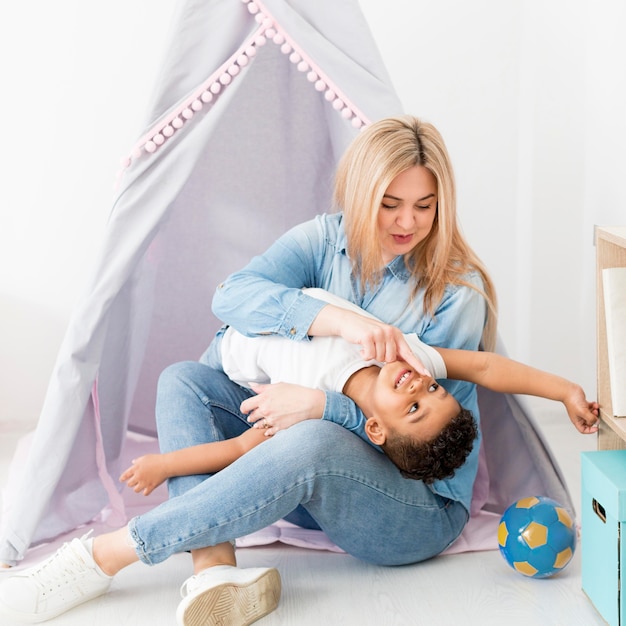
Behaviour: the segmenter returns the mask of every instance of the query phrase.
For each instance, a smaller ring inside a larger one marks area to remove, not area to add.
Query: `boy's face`
[[[460,411],[460,406],[456,399],[432,378],[423,376],[416,372],[404,361],[396,361],[385,364],[378,376],[372,392],[372,404],[374,411],[374,417],[386,439],[386,433],[391,431],[422,440],[432,440]]]

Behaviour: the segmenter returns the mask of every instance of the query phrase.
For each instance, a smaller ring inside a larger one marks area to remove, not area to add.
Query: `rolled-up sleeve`
[[[379,446],[372,443],[365,432],[365,427],[366,417],[354,402],[349,398],[341,393],[326,391],[326,403],[324,413],[322,419],[332,422],[339,425],[356,434],[382,453],[382,449]]]

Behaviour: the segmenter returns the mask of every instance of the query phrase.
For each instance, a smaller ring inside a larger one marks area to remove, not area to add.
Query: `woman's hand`
[[[414,355],[406,341],[402,332],[397,328],[373,318],[329,304],[321,309],[309,330],[310,335],[339,335],[348,342],[362,346],[360,352],[364,360],[374,360],[385,363],[400,360],[404,361],[421,374],[430,376],[430,374],[418,358]]]
[[[326,400],[324,391],[287,383],[263,384],[250,383],[250,386],[257,395],[251,397],[242,402],[240,409],[244,414],[248,414],[248,422],[252,423],[255,428],[264,428],[266,436],[272,436],[277,432],[307,419],[322,419]]]
[[[589,402],[586,398],[584,392],[580,386],[573,384],[571,389],[563,401],[571,421],[580,433],[587,434],[591,434],[598,431],[599,404],[596,402]]]

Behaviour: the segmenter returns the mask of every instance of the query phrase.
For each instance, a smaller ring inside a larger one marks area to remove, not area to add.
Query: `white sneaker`
[[[176,616],[178,626],[247,626],[274,610],[278,604],[281,592],[281,582],[279,572],[273,568],[254,568],[240,569],[233,566],[224,565],[211,567],[188,579],[181,587],[182,600],[178,607]]]
[[[23,623],[38,623],[52,618],[86,601],[101,595],[107,591],[113,578],[103,573],[92,558],[92,542],[89,533],[64,545],[54,554],[40,564],[15,575],[0,583],[0,611]]]

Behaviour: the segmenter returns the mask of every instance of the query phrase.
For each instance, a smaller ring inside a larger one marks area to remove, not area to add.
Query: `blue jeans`
[[[468,518],[467,510],[460,504],[435,494],[422,482],[403,478],[389,459],[357,436],[338,425],[322,420],[308,420],[278,433],[215,475],[179,477],[169,480],[170,499],[128,523],[141,561],[150,564],[158,563],[176,553],[218,544],[259,530],[291,514],[291,522],[302,518],[304,526],[321,528],[334,543],[356,558],[375,564],[396,565],[418,562],[439,554],[459,536]],[[251,392],[231,382],[224,373],[199,362],[181,362],[168,367],[160,377],[157,395],[157,421],[161,450],[166,451],[236,436],[250,427],[238,406]]]

